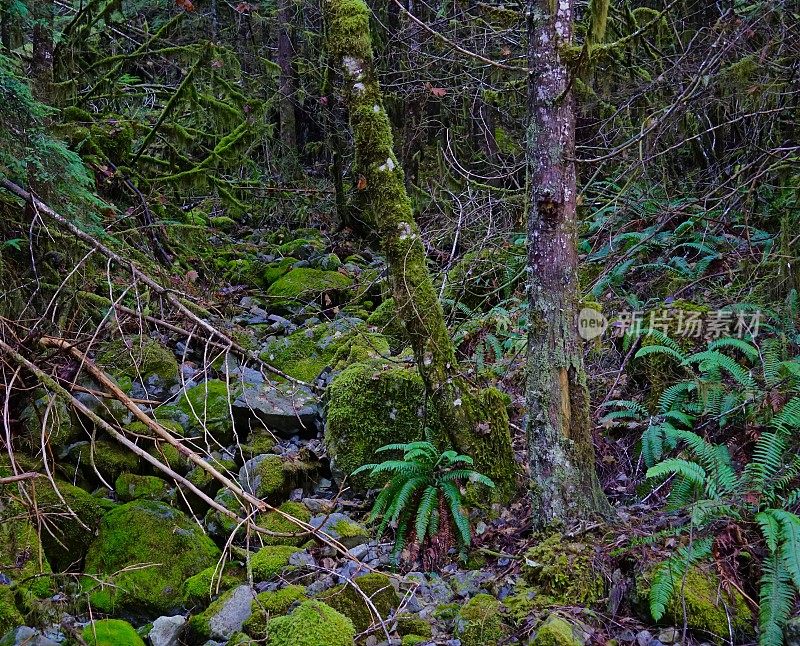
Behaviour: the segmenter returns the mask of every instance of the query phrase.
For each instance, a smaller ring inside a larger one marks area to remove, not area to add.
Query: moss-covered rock
[[[111,487],[122,473],[138,471],[140,462],[137,455],[114,440],[100,439],[92,443],[88,442],[79,444],[70,454],[71,459],[78,465],[81,471],[88,480],[93,481],[97,479],[97,472]]]
[[[257,427],[252,430],[247,437],[246,442],[240,446],[242,454],[246,461],[258,455],[270,453],[277,444],[276,436],[268,429],[261,427]]]
[[[307,600],[305,587],[298,585],[289,585],[278,590],[263,592],[257,595],[253,603],[253,613],[245,622],[242,628],[245,633],[258,640],[265,640],[267,636],[267,625],[270,618],[287,614],[293,604]]]
[[[531,642],[531,646],[583,646],[585,642],[581,637],[579,633],[570,622],[552,613],[543,623],[538,629],[534,638]]]
[[[206,607],[213,597],[234,587],[245,581],[246,577],[246,571],[240,564],[228,561],[225,564],[221,572],[217,563],[188,578],[183,584],[182,595],[185,607],[191,608],[201,608]]]
[[[269,264],[263,269],[261,276],[262,283],[264,287],[268,288],[274,283],[290,271],[292,267],[297,261],[297,259],[292,257],[284,257],[279,260]]]
[[[551,605],[589,605],[603,598],[605,594],[605,578],[593,566],[594,549],[591,544],[565,541],[561,534],[553,533],[526,552],[523,570],[523,577],[536,593],[535,602],[540,607]]]
[[[364,595],[370,598],[372,604],[379,614],[381,619],[387,619],[393,610],[399,606],[399,598],[388,577],[379,573],[372,573],[353,578],[353,583],[358,586],[359,590],[349,583],[335,586],[321,593],[318,598],[350,619],[359,634],[378,620],[364,599]]]
[[[266,512],[257,519],[258,524],[266,530],[283,533],[298,533],[302,531],[299,527],[276,512]],[[311,518],[311,513],[301,502],[285,502],[279,506],[279,510],[307,523]],[[295,537],[262,535],[261,539],[265,545],[277,545],[281,544],[299,546],[308,541],[308,535],[301,535]]]
[[[274,545],[264,547],[250,557],[250,565],[254,580],[259,581],[267,580],[287,569],[293,567],[289,565],[290,558],[294,554],[301,551],[298,547],[287,545]]]
[[[209,639],[226,641],[235,633],[241,631],[243,623],[251,616],[251,608],[255,594],[248,585],[240,585],[224,593],[217,599],[210,604],[206,610],[191,617],[187,624],[187,629],[190,643],[202,643]]]
[[[144,422],[137,420],[125,426],[125,430],[134,435],[138,435],[146,437],[158,437]],[[168,419],[163,419],[159,418],[157,422],[176,438],[184,437],[186,433],[181,424],[174,420]]]
[[[84,627],[81,635],[83,639],[88,646],[145,646],[143,641],[134,628],[128,622],[117,619],[103,619],[96,620]]]
[[[461,641],[462,646],[496,646],[503,635],[502,617],[500,610],[500,601],[487,594],[478,594],[470,600],[459,612],[456,618],[456,634]]]
[[[376,450],[387,443],[404,443],[422,439],[424,432],[424,385],[417,371],[413,369],[382,366],[374,363],[358,363],[349,367],[334,378],[328,389],[326,418],[325,441],[336,467],[349,476],[357,467],[376,461]],[[357,477],[349,482],[356,488],[364,488],[369,483],[365,477]]]
[[[350,620],[326,604],[315,600],[311,600],[303,603],[287,616],[273,618],[268,622],[269,646],[354,646],[355,630]]]
[[[128,473],[123,473],[115,480],[115,491],[119,499],[124,502],[128,502],[139,499],[169,502],[175,499],[175,488],[162,479],[155,476],[140,475]]]
[[[329,271],[302,267],[293,269],[274,282],[267,290],[267,294],[270,298],[272,304],[279,305],[292,305],[298,303],[309,303],[317,301],[324,294],[333,300],[337,300],[341,294],[352,285],[352,280],[343,274],[336,271]]]
[[[85,570],[86,574],[113,575],[114,586],[99,586],[87,579],[84,585],[90,592],[94,607],[104,612],[121,611],[144,615],[165,614],[181,605],[181,591],[185,580],[217,562],[219,550],[194,522],[181,512],[161,502],[137,500],[118,507],[107,514],[101,523],[98,536],[87,552]],[[150,565],[134,569],[135,565]]]
[[[24,618],[15,603],[14,594],[13,589],[6,585],[0,585],[0,635],[4,635],[7,632],[19,626],[24,624]]]
[[[61,481],[55,481],[56,491],[50,481],[44,478],[37,478],[30,483],[35,495],[38,510],[48,517],[47,530],[41,533],[42,544],[48,561],[55,571],[76,571],[80,569],[80,565],[105,513],[115,507],[114,503],[110,500],[93,495],[82,489],[69,483]]]
[[[188,416],[189,431],[196,434],[209,433],[216,441],[223,445],[229,444],[233,439],[233,423],[231,408],[238,394],[235,388],[232,393],[227,385],[223,380],[211,379],[185,390],[175,404],[177,409]]]
[[[200,490],[209,495],[215,495],[220,489],[222,485],[208,470],[198,465],[197,465],[187,473],[187,480]],[[215,456],[209,458],[205,458],[204,461],[214,467],[218,472],[231,474],[236,471],[236,463],[232,460]]]
[[[148,450],[148,453],[168,466],[176,472],[182,475],[188,472],[191,464],[187,458],[174,446],[166,442],[155,442],[153,446]]]
[[[675,592],[667,605],[662,622],[668,625],[683,625],[685,616],[686,625],[692,630],[707,636],[728,636],[732,627],[735,637],[748,636],[752,634],[753,616],[743,596],[737,591],[727,591],[722,588],[719,578],[712,572],[693,567],[687,573],[684,579],[675,585]],[[652,570],[637,578],[637,595],[643,600],[648,599]]]
[[[391,348],[396,352],[400,350],[408,344],[408,338],[407,333],[400,317],[399,316],[393,299],[390,298],[385,300],[371,313],[366,322],[370,326],[374,327],[389,340]]]
[[[20,411],[19,418],[21,425],[20,441],[26,449],[40,450],[43,431],[46,443],[56,452],[78,439],[86,436],[86,431],[78,421],[70,404],[63,397],[53,396],[41,389],[36,389],[34,399]]]
[[[408,613],[403,613],[396,616],[396,630],[401,637],[409,635],[417,635],[429,640],[432,636],[432,628],[429,622],[417,615]]]
[[[410,634],[402,636],[401,642],[401,646],[416,646],[430,641],[431,638],[420,635]]]
[[[257,497],[272,502],[277,501],[289,492],[291,487],[288,475],[284,468],[284,462],[281,456],[269,454],[256,457],[246,463],[240,471],[239,480],[244,488]]]
[[[115,339],[104,343],[97,355],[96,362],[114,377],[118,379],[126,377],[132,380],[146,381],[148,377],[155,375],[167,385],[175,384],[179,377],[179,370],[176,358],[172,351],[156,340],[140,336],[132,336],[125,340]]]
[[[12,500],[0,502],[0,569],[15,585],[17,593],[17,602],[22,611],[29,612],[38,601],[53,594],[54,586],[50,575],[52,571],[44,552],[37,529],[29,519],[25,509],[17,502]],[[13,615],[9,607],[7,611]]]

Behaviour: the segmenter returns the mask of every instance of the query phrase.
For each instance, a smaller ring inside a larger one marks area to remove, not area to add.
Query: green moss
[[[461,641],[462,646],[495,646],[503,636],[503,630],[500,611],[500,601],[487,594],[478,594],[470,600],[459,612],[456,633]]]
[[[58,450],[66,446],[80,437],[86,437],[86,431],[77,421],[70,405],[64,398],[51,395],[43,389],[35,389],[33,401],[22,410],[19,417],[22,429],[20,436],[24,447],[35,451],[40,451],[43,430],[46,439],[51,448]],[[46,418],[48,427],[43,428],[43,422]]]
[[[254,474],[255,480],[258,484],[254,493],[258,497],[264,499],[274,500],[287,492],[290,486],[289,480],[284,469],[283,459],[279,455],[269,454],[256,466]]]
[[[430,639],[432,635],[432,629],[430,623],[417,615],[405,613],[407,614],[401,614],[396,617],[397,625],[397,631],[400,636],[415,635]]]
[[[389,341],[392,348],[396,351],[402,348],[408,341],[406,331],[398,314],[393,299],[390,298],[383,301],[371,314],[367,320],[368,325],[376,327]]]
[[[232,597],[238,591],[238,587],[228,590],[223,593],[208,606],[203,612],[191,616],[187,623],[188,641],[191,643],[202,643],[217,636],[213,634],[211,623],[212,618],[216,616],[225,609]]]
[[[185,580],[216,563],[219,556],[219,549],[202,531],[198,525],[181,512],[160,502],[137,500],[118,507],[107,514],[101,523],[98,536],[87,552],[85,570],[87,574],[112,575],[115,586],[98,589],[97,584],[87,579],[84,584],[92,594],[90,598],[96,608],[104,612],[125,610],[132,613],[152,614],[156,613],[165,614],[180,605],[180,593]],[[133,570],[131,566],[143,564],[151,565]]]
[[[241,448],[245,459],[249,459],[257,455],[266,454],[270,452],[277,444],[275,436],[268,430],[264,428],[254,428],[247,437],[246,443],[241,445]]]
[[[78,448],[76,458],[84,474],[91,479],[95,474],[95,467],[100,474],[109,484],[113,484],[119,475],[125,472],[134,472],[138,470],[139,464],[138,456],[114,440],[96,440],[93,445],[87,442]]]
[[[250,564],[254,580],[259,581],[267,580],[283,571],[289,567],[289,560],[292,555],[302,550],[294,546],[286,545],[274,545],[264,547],[250,557]]]
[[[190,461],[174,446],[165,442],[156,442],[154,446],[149,449],[148,453],[168,466],[179,474],[185,474],[190,467]]]
[[[223,592],[238,585],[246,580],[246,571],[239,565],[229,561],[225,565],[221,573],[217,564],[210,566],[187,579],[183,584],[182,597],[185,605],[190,608],[205,607],[218,592]]]
[[[19,626],[24,625],[25,621],[23,616],[15,605],[13,589],[6,585],[0,586],[0,635],[4,635],[7,632]]]
[[[82,633],[82,637],[88,646],[144,646],[144,642],[133,627],[128,622],[117,619],[103,619],[101,620],[96,620],[85,627]]]
[[[263,640],[267,638],[267,624],[270,618],[286,614],[291,606],[297,602],[307,600],[305,587],[298,585],[289,585],[276,591],[268,591],[258,594],[253,604],[253,613],[245,622],[242,628],[244,632],[256,639]]]
[[[430,637],[412,634],[408,634],[403,636],[401,640],[401,646],[413,646],[424,643],[430,641]]]
[[[324,243],[318,235],[302,237],[280,244],[277,249],[279,253],[285,256],[292,256],[299,252],[318,251],[324,249]]]
[[[53,594],[53,585],[50,575],[51,569],[44,553],[37,529],[29,520],[25,509],[17,502],[11,502],[0,508],[0,570],[17,585],[17,600],[23,610],[27,612],[32,609],[39,599],[43,599]]]
[[[560,534],[554,533],[526,552],[523,570],[523,577],[536,592],[536,602],[540,607],[548,605],[589,605],[603,598],[605,594],[605,579],[592,565],[593,549],[590,544],[566,542]]]
[[[724,636],[729,635],[731,627],[737,636],[752,636],[753,616],[743,596],[736,591],[727,591],[722,588],[718,577],[712,572],[693,567],[687,573],[684,580],[676,583],[675,592],[666,608],[663,622],[669,625],[683,625],[685,615],[686,624],[691,630],[713,636]],[[637,592],[642,599],[647,599],[649,592],[649,573],[637,579]]]
[[[550,615],[536,632],[535,638],[531,642],[531,646],[583,646],[584,642],[575,636],[572,625],[564,619],[555,615]]]
[[[267,294],[274,304],[311,303],[325,294],[334,295],[349,288],[353,280],[338,272],[301,267],[293,269],[277,280],[268,288]]]
[[[199,466],[195,466],[187,475],[187,479],[200,490],[210,495],[214,494],[219,490],[222,485],[209,471]],[[222,473],[230,473],[236,469],[236,463],[231,460],[212,458],[204,460]]]
[[[213,379],[199,384],[185,391],[175,404],[178,409],[189,416],[190,431],[196,433],[208,432],[219,442],[225,446],[233,440],[233,424],[231,416],[231,406],[237,395],[237,392],[229,392],[228,386],[224,381]]]
[[[400,601],[388,577],[379,573],[372,573],[353,578],[353,582],[357,585],[361,592],[349,583],[335,586],[321,593],[318,598],[350,619],[358,633],[365,630],[377,620],[373,615],[372,611],[366,603],[363,595],[368,596],[382,619],[387,619],[393,610],[399,606]]]
[[[348,475],[361,465],[374,462],[377,457],[375,451],[383,445],[394,442],[403,443],[422,439],[424,430],[422,417],[425,387],[416,369],[390,368],[374,364],[358,363],[349,367],[334,378],[327,391],[328,401],[326,419],[325,440],[329,453],[339,469]],[[365,488],[368,484],[366,477],[357,477],[350,482],[355,488]]]
[[[56,481],[58,492],[54,490],[53,485],[46,478],[39,478],[32,481],[31,486],[35,494],[38,510],[48,516],[47,531],[43,531],[41,536],[42,544],[49,563],[57,571],[74,571],[80,564],[92,540],[104,514],[115,506],[110,500],[99,498],[78,487],[66,482]]]
[[[271,263],[263,270],[261,278],[263,286],[268,288],[274,283],[290,271],[293,265],[297,262],[297,258],[286,257],[275,262]]]
[[[271,531],[285,533],[296,533],[301,531],[297,525],[286,519],[276,512],[268,512],[259,517],[258,522],[263,528]],[[278,508],[282,511],[305,522],[309,521],[311,517],[311,513],[302,503],[296,502],[285,502]],[[263,535],[261,538],[265,545],[277,545],[281,544],[298,546],[304,543],[308,540],[308,536],[287,537]]]
[[[535,599],[536,594],[533,589],[525,585],[518,583],[513,594],[508,595],[503,602],[506,608],[508,617],[516,624],[520,624],[526,620],[532,613],[537,606]]]
[[[137,420],[127,425],[125,428],[130,433],[147,437],[157,437],[155,433],[142,421]],[[179,423],[171,419],[161,419],[159,418],[157,422],[173,435],[177,437],[185,437],[185,431]]]
[[[350,543],[349,539],[369,538],[370,534],[364,526],[354,521],[342,519],[331,525],[331,528],[340,539]]]
[[[177,360],[171,350],[155,340],[140,336],[132,336],[125,340],[117,339],[104,343],[97,357],[96,362],[114,377],[119,378],[124,376],[134,380],[140,378],[144,380],[153,375],[158,376],[168,384],[177,383],[179,372]]]
[[[116,479],[115,486],[115,491],[120,500],[127,502],[138,499],[169,501],[175,498],[175,489],[162,479],[154,476],[139,475],[128,473],[123,473]]]
[[[269,646],[354,646],[355,631],[351,621],[326,604],[313,600],[302,603],[290,615],[273,618],[268,622]]]

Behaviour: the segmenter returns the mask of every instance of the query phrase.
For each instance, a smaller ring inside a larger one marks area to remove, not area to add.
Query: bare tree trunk
[[[332,60],[342,66],[346,98],[355,144],[355,163],[368,212],[363,215],[377,232],[388,259],[390,289],[401,319],[406,327],[414,352],[417,365],[448,442],[454,448],[473,457],[476,468],[496,481],[501,495],[508,496],[516,478],[506,410],[501,393],[493,388],[475,392],[461,375],[442,310],[428,270],[424,248],[404,182],[404,174],[394,153],[392,130],[384,105],[374,66],[369,27],[369,11],[363,0],[327,0],[328,43]]]
[[[280,130],[280,139],[285,149],[284,154],[294,155],[297,147],[295,105],[294,107],[295,84],[292,65],[294,50],[291,31],[294,18],[294,11],[293,0],[279,0],[277,13],[278,29],[277,63],[280,69],[279,82],[279,91],[280,99],[279,108]]]
[[[603,512],[609,507],[597,480],[589,411],[589,399],[583,362],[583,350],[577,332],[578,287],[577,282],[577,253],[576,178],[574,162],[575,128],[574,98],[569,90],[568,70],[559,55],[559,47],[571,41],[574,16],[573,0],[528,0],[529,66],[531,70],[528,98],[529,125],[527,142],[531,192],[528,223],[529,265],[530,272],[529,307],[528,381],[527,386],[529,457],[536,515],[540,526],[556,520],[571,520]]]

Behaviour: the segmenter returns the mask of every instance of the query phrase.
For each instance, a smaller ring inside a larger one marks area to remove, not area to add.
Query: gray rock
[[[298,433],[307,437],[315,437],[321,422],[321,413],[318,399],[309,389],[289,384],[265,384],[247,386],[239,397],[233,403],[234,422],[244,428],[251,428],[255,421],[278,433],[289,436]]]
[[[637,646],[649,646],[651,641],[654,639],[653,634],[646,630],[643,630],[636,634],[636,642]]]
[[[244,623],[250,616],[254,593],[248,585],[242,585],[235,588],[224,604],[208,620],[210,634],[213,639],[228,640],[233,633],[239,631]]]
[[[179,646],[179,636],[187,620],[179,614],[175,616],[164,616],[157,618],[154,622],[148,636],[152,646]]]
[[[787,623],[785,629],[786,646],[800,646],[800,616],[797,616],[790,619]]]
[[[306,506],[312,514],[318,514],[325,513],[331,510],[332,506],[332,502],[330,500],[321,498],[309,498],[307,497],[302,499],[302,503]]]
[[[58,646],[58,643],[44,636],[39,631],[27,626],[21,626],[7,633],[0,641],[1,646]]]
[[[677,628],[673,627],[669,627],[661,630],[658,635],[657,639],[661,642],[665,644],[672,644],[677,643],[681,641],[681,632]]]
[[[316,566],[315,560],[313,556],[307,552],[303,551],[304,552],[296,552],[292,554],[289,558],[289,565],[295,566],[312,567]]]
[[[365,543],[369,541],[371,537],[369,532],[361,525],[353,520],[345,514],[337,512],[329,515],[318,515],[311,518],[310,524],[316,528],[321,528],[323,532],[340,542],[349,549]],[[345,532],[336,530],[342,530],[345,523],[348,530]]]

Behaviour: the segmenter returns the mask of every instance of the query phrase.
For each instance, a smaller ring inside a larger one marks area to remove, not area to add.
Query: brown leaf
[[[500,53],[504,56],[510,56],[511,54],[511,49],[507,46],[502,46],[500,49]]]
[[[447,90],[443,88],[437,87],[432,87],[431,86],[430,91],[434,96],[439,97],[443,97],[447,94]]]
[[[190,270],[190,271],[186,273],[186,278],[189,282],[193,283],[196,282],[199,277],[198,271],[194,270]]]
[[[362,175],[359,175],[356,186],[357,190],[362,191],[366,189],[367,187],[367,182],[366,178]]]
[[[194,6],[191,0],[175,0],[176,6],[183,9],[188,12],[194,12]]]

